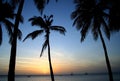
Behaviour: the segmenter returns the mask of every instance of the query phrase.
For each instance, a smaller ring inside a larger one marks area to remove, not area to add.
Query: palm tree
[[[40,30],[33,31],[33,32],[27,35],[23,41],[25,41],[27,38],[32,37],[30,38],[35,39],[38,35],[42,35],[44,32],[45,34],[44,38],[45,36],[45,43],[44,41],[43,46],[41,51],[40,58],[42,56],[43,52],[46,48],[47,46],[48,48],[48,57],[50,70],[51,78],[52,81],[56,81],[54,79],[54,75],[52,67],[51,59],[50,52],[50,45],[49,38],[51,29],[52,30],[60,32],[61,34],[65,34],[66,31],[64,27],[60,26],[52,26],[53,18],[52,20],[53,16],[53,15],[48,16],[44,15],[44,19],[41,17],[40,16],[36,17],[36,16],[32,18],[29,19],[29,21],[31,21],[32,26],[39,26],[40,28]]]
[[[101,1],[95,0],[75,0],[76,8],[76,10],[72,12],[71,17],[74,21],[73,25],[76,25],[77,30],[80,30],[81,36],[81,42],[83,42],[86,36],[90,29],[92,32],[92,34],[94,38],[94,40],[97,40],[99,35],[103,46],[103,47],[105,55],[105,58],[107,66],[109,76],[109,80],[112,81],[113,81],[113,77],[110,63],[108,56],[107,50],[104,39],[102,33],[104,32],[106,37],[110,40],[110,33],[111,33],[108,23],[109,15],[107,10],[105,9],[107,8],[106,5],[103,5],[102,0]]]
[[[2,37],[3,39],[2,34],[2,25],[4,25],[7,31],[9,37],[13,36],[12,35],[12,27],[14,26],[12,22],[9,20],[14,18],[13,10],[11,6],[9,6],[11,5],[6,2],[4,2],[1,0],[0,3],[0,12],[1,10],[0,15],[0,46],[2,43]]]
[[[24,4],[24,0],[10,0],[10,2],[14,10],[16,7],[17,6],[18,6],[18,10],[16,15],[14,27],[13,32],[13,36],[11,38],[11,45],[12,43],[11,47],[11,51],[10,60],[8,74],[8,81],[15,81],[14,77],[15,75],[15,70],[16,58],[17,44],[17,35],[20,35],[19,37],[20,39],[21,37],[21,34],[18,33],[20,33],[19,28],[19,23],[21,19],[21,16],[20,18],[23,8]],[[38,6],[39,11],[42,12],[44,8],[46,3],[46,0],[34,0],[34,3],[35,1],[37,8]],[[48,3],[49,0],[47,0]]]
[[[18,28],[20,20],[20,17],[22,12],[24,1],[25,0],[21,0],[19,5],[18,9],[15,20],[15,23],[13,31],[13,36],[11,38],[12,42],[11,43],[11,51],[10,60],[8,74],[8,81],[16,81],[14,80],[15,72],[15,66],[16,62],[15,64],[16,60],[16,53],[17,49],[16,51],[17,47],[17,42]]]

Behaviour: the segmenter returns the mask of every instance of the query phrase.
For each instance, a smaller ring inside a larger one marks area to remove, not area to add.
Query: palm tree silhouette
[[[12,29],[14,25],[13,24],[10,20],[11,19],[15,18],[14,17],[13,11],[14,12],[11,6],[9,6],[11,5],[6,2],[4,2],[1,0],[0,3],[0,12],[1,10],[0,15],[0,46],[2,43],[2,37],[3,39],[2,35],[3,31],[2,33],[2,23],[4,25],[7,31],[9,37],[13,36],[12,35]]]
[[[18,6],[18,10],[16,15],[14,27],[13,32],[13,36],[11,38],[11,51],[10,60],[8,74],[8,81],[15,81],[14,77],[15,75],[15,70],[16,58],[17,44],[17,36],[20,35],[21,35],[19,29],[19,23],[21,19],[21,16],[20,18],[23,8],[24,4],[24,0],[10,0],[10,2],[12,6],[13,10],[14,9]],[[37,4],[36,5],[40,12],[42,12],[44,8],[46,3],[46,0],[35,0],[33,1]],[[47,0],[48,3],[49,0]],[[21,36],[18,37],[21,38]]]
[[[95,0],[75,0],[76,8],[76,9],[73,13],[72,11],[71,17],[74,21],[73,25],[76,25],[77,30],[80,30],[81,36],[81,42],[83,42],[86,36],[90,29],[92,32],[92,34],[94,38],[94,40],[97,40],[99,35],[103,46],[103,47],[105,55],[105,58],[107,66],[109,76],[109,80],[112,81],[113,81],[113,78],[112,71],[108,55],[107,50],[104,39],[102,33],[104,32],[106,37],[110,40],[110,34],[112,30],[110,32],[110,27],[108,23],[109,23],[109,19],[110,17],[107,10],[106,11],[107,7],[108,4],[104,3],[104,0],[102,3],[102,0],[99,1]]]
[[[14,77],[15,75],[15,71],[16,57],[16,53],[17,49],[16,51],[17,47],[17,38],[19,31],[17,30],[19,30],[18,26],[19,28],[20,17],[21,15],[24,2],[24,0],[21,0],[20,2],[16,16],[15,21],[13,32],[13,36],[11,38],[11,51],[10,60],[8,74],[8,81],[15,81]],[[20,37],[21,39],[21,36]]]
[[[30,38],[35,39],[38,35],[42,35],[44,32],[45,34],[44,38],[45,36],[45,42],[43,44],[41,52],[40,57],[42,56],[43,52],[46,48],[47,46],[48,48],[48,57],[50,70],[51,78],[52,81],[56,81],[54,79],[54,75],[52,67],[51,59],[50,52],[50,44],[49,39],[50,31],[52,30],[60,32],[60,33],[65,35],[66,30],[65,29],[64,27],[60,26],[52,26],[53,18],[52,20],[53,16],[53,15],[48,16],[44,15],[44,18],[40,17],[41,16],[36,17],[36,16],[32,18],[29,19],[29,21],[31,21],[32,26],[39,26],[40,28],[40,30],[33,31],[33,32],[27,35],[23,41],[25,41],[27,38],[32,37]]]

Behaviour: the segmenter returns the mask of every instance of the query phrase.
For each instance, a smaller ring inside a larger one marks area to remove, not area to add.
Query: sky
[[[96,41],[94,41],[90,31],[89,32],[84,42],[80,43],[80,32],[76,30],[76,28],[72,25],[73,23],[73,19],[72,21],[70,17],[71,13],[75,10],[75,5],[73,4],[73,0],[59,0],[56,4],[55,0],[50,0],[49,4],[45,7],[43,14],[49,15],[53,14],[54,15],[53,20],[54,18],[53,25],[57,25],[65,27],[67,31],[65,35],[65,36],[60,34],[57,32],[51,32],[50,39],[51,53],[52,63],[53,69],[55,74],[63,74],[78,73],[82,73],[89,72],[87,73],[94,72],[107,72],[107,69],[105,60],[104,56],[104,52],[100,38]],[[44,52],[42,57],[40,57],[41,48],[44,41],[44,36],[40,36],[33,40],[28,38],[25,42],[19,41],[18,40],[17,47],[16,66],[16,71],[15,69],[16,74],[49,74],[49,65],[48,61],[47,48]],[[120,49],[120,42],[119,44],[120,38],[120,32],[117,33],[113,33],[110,40],[111,41],[107,40],[105,36],[104,37],[108,51],[109,58],[111,63],[113,73],[114,72],[120,72],[120,52],[119,47]],[[31,24],[32,23],[28,22],[28,19],[34,16],[41,16],[41,15],[36,8],[33,2],[33,0],[25,0],[25,2],[22,14],[24,17],[24,23],[19,25],[19,27],[23,33],[22,40],[24,39],[26,35],[37,29],[39,29],[39,27],[31,26]],[[10,55],[10,51],[11,47],[7,40],[9,40],[5,30],[3,26],[3,42],[1,46],[0,47],[0,74],[7,74],[8,70]]]

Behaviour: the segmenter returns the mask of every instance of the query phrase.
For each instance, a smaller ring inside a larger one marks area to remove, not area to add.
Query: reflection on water
[[[67,76],[55,76],[55,81],[109,81],[108,76],[109,75],[76,75],[70,76],[71,75]],[[15,81],[51,81],[51,80],[50,76],[16,76],[15,79]],[[120,75],[114,75],[114,81],[120,81]],[[7,76],[0,76],[0,81],[7,81]]]

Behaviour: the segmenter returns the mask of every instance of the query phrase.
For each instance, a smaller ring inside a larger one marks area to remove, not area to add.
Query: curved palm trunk
[[[9,66],[8,77],[8,81],[15,81],[14,77],[15,75],[15,71],[16,57],[17,43],[17,36],[18,28],[19,24],[20,16],[22,12],[24,1],[25,0],[21,0],[18,10],[16,18],[15,23],[13,34],[13,37],[11,49],[11,53]]]
[[[111,66],[109,60],[107,51],[105,43],[100,29],[98,30],[99,32],[100,38],[104,49],[105,57],[106,62],[108,71],[109,76],[109,80],[112,81],[113,81],[113,78]]]
[[[48,57],[50,70],[51,80],[54,81],[56,81],[54,79],[54,75],[52,67],[51,59],[50,52],[50,48],[49,39],[49,35],[47,36],[48,38]]]

